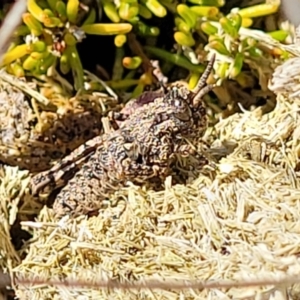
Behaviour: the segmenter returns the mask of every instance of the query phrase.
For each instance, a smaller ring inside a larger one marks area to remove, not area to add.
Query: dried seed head
[[[278,66],[273,73],[273,77],[269,83],[269,89],[276,94],[282,93],[286,94],[290,98],[299,97],[300,93],[300,57],[295,57],[289,59],[281,65]]]

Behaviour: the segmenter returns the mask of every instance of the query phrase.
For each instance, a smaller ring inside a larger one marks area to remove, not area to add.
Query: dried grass
[[[25,195],[29,180],[29,176],[28,171],[19,171],[17,167],[4,167],[2,166],[0,170],[0,197],[1,201],[0,208],[0,267],[1,271],[6,273],[21,262],[20,257],[11,241],[11,234],[10,229],[17,219],[19,211],[20,210],[24,209],[33,213],[38,213],[37,209],[34,210],[32,201],[26,201],[30,199]]]
[[[216,164],[217,169],[205,175],[201,174],[189,184],[170,186],[168,179],[165,190],[158,192],[131,185],[117,192],[100,212],[99,216],[88,219],[82,217],[70,220],[66,218],[57,222],[53,217],[51,209],[44,207],[40,213],[37,222],[23,222],[24,227],[33,232],[33,237],[19,254],[28,253],[20,263],[13,257],[16,262],[13,272],[16,278],[56,280],[68,279],[85,280],[113,279],[123,283],[151,279],[162,280],[185,280],[192,279],[207,280],[263,278],[278,278],[285,275],[299,275],[300,265],[299,253],[300,249],[300,180],[298,172],[299,136],[300,121],[299,117],[300,99],[290,101],[279,95],[276,109],[268,114],[261,114],[262,108],[234,115],[218,123],[210,134],[216,141],[212,151],[214,155],[232,152]],[[299,287],[262,287],[206,289],[198,290],[140,290],[96,289],[76,287],[50,286],[46,284],[30,287],[20,284],[16,286],[17,295],[22,299],[243,299],[297,299]],[[233,144],[238,145],[232,153]]]

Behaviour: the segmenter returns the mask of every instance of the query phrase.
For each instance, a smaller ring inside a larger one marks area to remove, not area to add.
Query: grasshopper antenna
[[[193,101],[193,105],[197,105],[198,103],[204,95],[211,91],[215,86],[214,84],[208,85],[206,85],[206,82],[213,68],[213,67],[215,60],[215,54],[213,54],[204,72],[198,82],[196,87],[194,88],[192,92],[194,93]]]

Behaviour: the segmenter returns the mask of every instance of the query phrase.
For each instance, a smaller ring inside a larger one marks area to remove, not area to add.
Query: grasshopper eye
[[[180,121],[184,121],[185,122],[189,121],[192,117],[192,113],[187,101],[188,99],[188,90],[183,88],[173,87],[165,98],[170,110],[170,114],[174,117]]]
[[[174,108],[174,113],[173,115],[178,119],[182,121],[189,121],[192,116],[192,113],[189,107],[185,101],[184,100],[176,99],[175,99],[173,103],[175,110]]]
[[[183,106],[182,105],[181,100],[180,102],[177,98],[174,102],[174,106],[179,107]]]
[[[192,114],[189,108],[188,107],[185,111],[175,112],[174,115],[176,118],[182,121],[189,121],[191,119],[192,115]]]

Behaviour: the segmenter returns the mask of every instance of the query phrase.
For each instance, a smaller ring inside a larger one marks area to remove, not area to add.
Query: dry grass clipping
[[[130,185],[116,193],[100,212],[99,216],[87,219],[83,216],[74,220],[64,219],[58,222],[53,219],[52,210],[46,207],[42,210],[36,223],[24,223],[25,227],[33,232],[33,238],[26,246],[27,256],[13,271],[16,277],[31,279],[41,277],[50,280],[74,279],[79,280],[114,279],[123,283],[151,279],[165,280],[210,279],[219,280],[223,279],[276,278],[283,275],[299,275],[300,267],[299,253],[300,249],[300,181],[298,167],[300,122],[299,117],[300,99],[289,101],[286,97],[278,96],[278,104],[273,112],[263,115],[261,108],[241,114],[236,114],[220,122],[210,133],[217,142],[211,152],[220,153],[232,152],[217,163],[217,171],[207,175],[201,175],[186,186],[182,185],[170,186],[167,181],[165,190],[157,192]],[[224,299],[297,299],[297,285],[289,288],[271,287],[190,290],[176,291],[171,289],[167,291],[150,289],[125,291],[114,289],[101,289],[56,287],[45,284],[31,287],[18,284],[16,288],[17,295],[22,299]],[[238,145],[232,153],[233,144]]]
[[[25,191],[28,185],[29,181],[28,171],[19,171],[17,167],[0,167],[0,197],[1,201],[0,210],[0,265],[1,271],[5,273],[10,271],[15,266],[22,262],[11,241],[11,236],[10,229],[17,219],[17,215],[20,209],[24,208],[32,213],[38,213],[37,209],[34,210],[32,201],[27,202],[28,196],[25,196]]]

